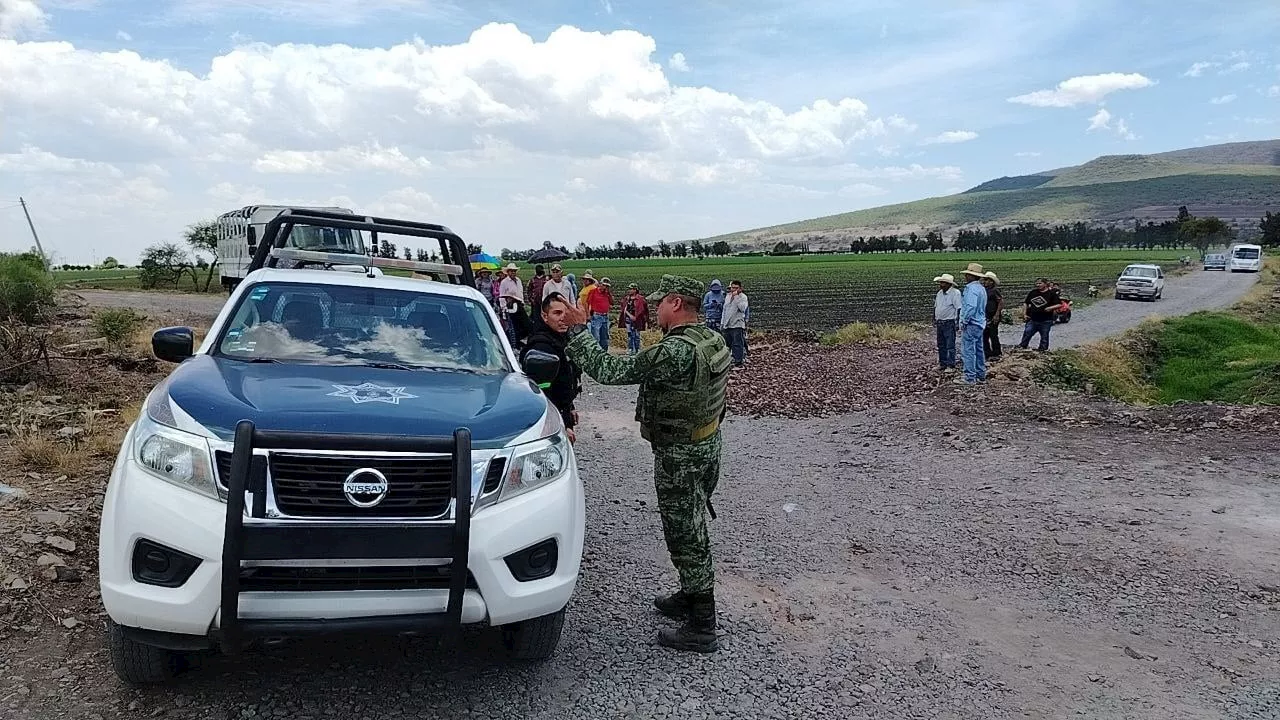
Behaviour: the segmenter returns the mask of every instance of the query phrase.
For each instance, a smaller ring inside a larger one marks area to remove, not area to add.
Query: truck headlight
[[[510,499],[559,479],[567,473],[569,464],[568,454],[566,448],[567,440],[561,432],[553,436],[519,446],[513,454],[507,466],[499,496],[499,501]]]
[[[219,498],[215,482],[209,446],[205,438],[156,423],[143,412],[135,432],[134,457],[141,467],[151,474],[170,483],[215,499]]]

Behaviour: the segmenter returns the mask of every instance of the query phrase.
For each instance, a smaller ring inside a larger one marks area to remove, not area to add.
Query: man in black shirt
[[[999,335],[999,327],[1004,308],[1002,293],[998,287],[999,283],[998,276],[992,271],[987,271],[982,282],[987,289],[987,300],[985,312],[987,322],[984,331],[984,353],[987,361],[998,361],[1002,355],[1002,350]]]
[[[1023,336],[1018,346],[1022,349],[1028,349],[1032,337],[1039,334],[1040,338],[1037,351],[1047,351],[1049,346],[1049,334],[1054,322],[1054,315],[1061,303],[1058,291],[1050,286],[1048,279],[1043,277],[1036,280],[1035,289],[1028,293],[1025,299],[1024,319],[1026,323]]]

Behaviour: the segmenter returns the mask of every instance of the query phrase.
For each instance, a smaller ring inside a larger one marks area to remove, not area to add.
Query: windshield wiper
[[[409,366],[397,363],[380,361],[366,361],[358,364],[361,366],[381,369],[404,370],[408,371],[416,369]]]
[[[252,357],[250,358],[234,358],[237,360],[242,362],[254,364],[259,363],[283,364],[283,361],[275,358],[263,357]]]

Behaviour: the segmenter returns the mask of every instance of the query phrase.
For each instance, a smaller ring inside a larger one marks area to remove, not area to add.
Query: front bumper
[[[228,597],[224,573],[229,504],[172,485],[143,470],[127,450],[133,446],[131,430],[110,477],[103,508],[99,542],[100,588],[106,612],[115,623],[160,642],[165,635],[225,638],[222,610],[230,598],[238,608],[234,625],[251,630],[248,635],[279,637],[345,630],[407,632],[483,622],[500,626],[552,613],[566,607],[577,583],[585,530],[584,492],[571,454],[567,475],[546,486],[475,511],[466,530],[465,580],[445,586],[325,590],[239,587]],[[338,568],[345,573],[401,568],[417,577],[450,564],[454,524],[434,522],[378,522],[358,523],[309,520],[255,521],[251,508],[241,516],[245,540],[235,554],[237,566],[269,566],[273,568]],[[184,582],[170,588],[138,581],[134,558],[138,541],[150,541],[199,561]],[[507,558],[547,541],[554,541],[555,571],[544,578],[520,581]]]
[[[1116,286],[1115,294],[1124,296],[1153,297],[1157,294],[1158,290],[1155,286]]]

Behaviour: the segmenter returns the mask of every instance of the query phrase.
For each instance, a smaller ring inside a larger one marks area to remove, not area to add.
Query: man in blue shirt
[[[723,309],[726,297],[722,289],[721,282],[717,279],[713,279],[710,284],[708,292],[703,295],[703,309],[706,327],[717,332],[721,332],[721,325]]]
[[[961,344],[963,367],[963,377],[956,380],[956,384],[966,384],[970,385],[986,380],[986,372],[983,340],[986,322],[987,291],[981,280],[986,276],[982,267],[979,263],[970,263],[964,273],[967,282],[962,293],[962,301],[959,321],[961,332]]]

